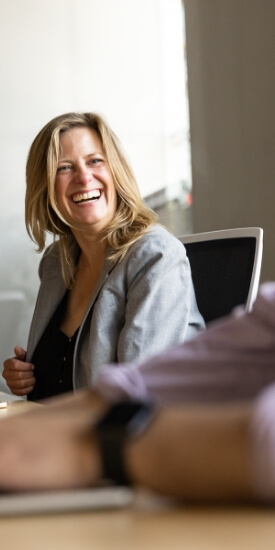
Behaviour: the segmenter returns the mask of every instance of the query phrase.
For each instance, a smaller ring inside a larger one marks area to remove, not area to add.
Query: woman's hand
[[[4,361],[4,369],[2,375],[12,393],[18,396],[23,396],[29,394],[33,389],[36,381],[33,373],[34,369],[34,365],[25,361],[26,357],[26,351],[19,346],[14,347],[15,357],[10,358]]]

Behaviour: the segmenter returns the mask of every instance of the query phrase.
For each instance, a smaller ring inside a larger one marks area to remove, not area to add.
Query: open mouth
[[[78,204],[88,202],[93,202],[98,201],[101,195],[101,190],[97,189],[98,190],[95,190],[83,193],[78,193],[72,196],[72,199],[74,203]]]

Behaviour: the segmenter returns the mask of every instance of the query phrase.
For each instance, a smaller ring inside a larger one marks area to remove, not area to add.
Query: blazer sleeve
[[[170,346],[179,343],[196,334],[204,325],[203,320],[197,309],[189,263],[184,246],[171,234],[163,230],[149,234],[132,246],[128,261],[128,283],[127,300],[125,314],[125,323],[120,334],[118,344],[118,362],[124,362],[141,359],[153,355]]]

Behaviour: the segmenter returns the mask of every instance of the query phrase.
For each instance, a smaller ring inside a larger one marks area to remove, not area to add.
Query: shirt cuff
[[[103,397],[113,403],[120,401],[148,401],[149,399],[148,393],[144,381],[144,379],[140,374],[139,370],[130,364],[118,365],[114,364],[112,365],[104,366],[100,371],[94,381],[93,388]]]

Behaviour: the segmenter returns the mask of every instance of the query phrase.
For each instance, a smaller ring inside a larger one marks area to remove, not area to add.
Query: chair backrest
[[[190,264],[198,307],[206,323],[229,314],[233,308],[239,305],[244,305],[247,311],[251,310],[258,291],[262,259],[263,241],[263,229],[256,227],[243,228],[215,231],[183,236],[178,238],[185,245]]]

